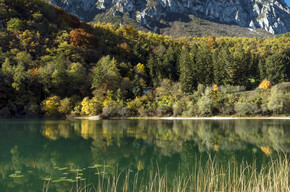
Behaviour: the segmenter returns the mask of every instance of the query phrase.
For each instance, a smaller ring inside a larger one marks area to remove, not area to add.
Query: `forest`
[[[131,26],[115,25],[108,23],[86,23],[81,21],[76,17],[42,0],[0,0],[0,117],[67,117],[100,115],[105,118],[114,117],[145,116],[205,116],[220,115],[253,116],[286,115],[290,113],[290,59],[290,33],[275,36],[271,38],[221,37],[208,36],[204,37],[182,37],[178,39],[149,32],[138,31]]]

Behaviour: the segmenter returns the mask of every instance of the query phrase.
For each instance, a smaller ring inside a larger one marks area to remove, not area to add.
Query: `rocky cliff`
[[[141,25],[149,25],[152,23],[175,13],[192,14],[198,17],[209,20],[221,23],[238,25],[243,27],[256,28],[261,28],[273,34],[280,34],[290,31],[290,9],[286,4],[284,0],[48,0],[54,4],[60,6],[65,10],[77,15],[83,20],[90,21],[99,13],[105,12],[114,15],[121,15],[128,13],[130,17],[136,20]]]

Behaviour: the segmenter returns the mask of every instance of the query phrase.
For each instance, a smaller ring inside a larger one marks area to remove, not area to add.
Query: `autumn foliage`
[[[42,106],[43,112],[44,110],[47,116],[51,116],[57,114],[58,112],[58,108],[60,104],[60,100],[58,96],[53,96],[48,98],[42,102]]]
[[[71,31],[69,36],[70,38],[70,43],[72,44],[76,47],[80,47],[91,48],[95,47],[96,43],[96,40],[93,34],[88,33],[84,31],[86,30],[78,28]]]
[[[74,27],[75,28],[80,26],[80,22],[77,16],[71,15],[70,13],[66,12],[61,8],[57,6],[56,9],[57,15],[65,22],[71,27]]]
[[[260,89],[270,89],[272,86],[271,82],[266,79],[265,78],[259,86]]]
[[[209,41],[207,41],[207,45],[210,49],[214,49],[216,47],[217,43],[216,42],[216,38],[213,36],[209,36],[207,40]]]
[[[268,156],[272,154],[273,152],[273,148],[268,146],[263,146],[259,148]]]

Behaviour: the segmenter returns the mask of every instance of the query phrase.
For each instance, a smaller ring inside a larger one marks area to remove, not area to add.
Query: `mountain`
[[[162,24],[162,20],[168,23],[167,19],[172,18],[179,22],[181,13],[188,20],[184,22],[190,21],[189,15],[193,15],[198,18],[223,24],[234,25],[254,29],[263,29],[272,34],[281,34],[290,31],[290,10],[284,0],[148,0],[144,1],[136,0],[56,0],[48,0],[52,3],[61,7],[67,11],[78,16],[81,20],[90,21],[94,20],[95,16],[102,14],[113,16],[123,16],[126,14],[140,25],[148,28],[156,32],[163,28]]]

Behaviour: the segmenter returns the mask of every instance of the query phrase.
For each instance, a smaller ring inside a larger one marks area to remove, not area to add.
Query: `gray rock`
[[[48,0],[52,3],[62,7],[63,9],[79,16],[81,20],[91,21],[97,13],[106,11],[115,15],[127,13],[141,25],[146,25],[159,20],[169,14],[176,13],[193,14],[201,18],[228,24],[235,24],[244,27],[257,28],[261,28],[273,34],[278,34],[290,31],[290,10],[284,0],[69,0]]]

